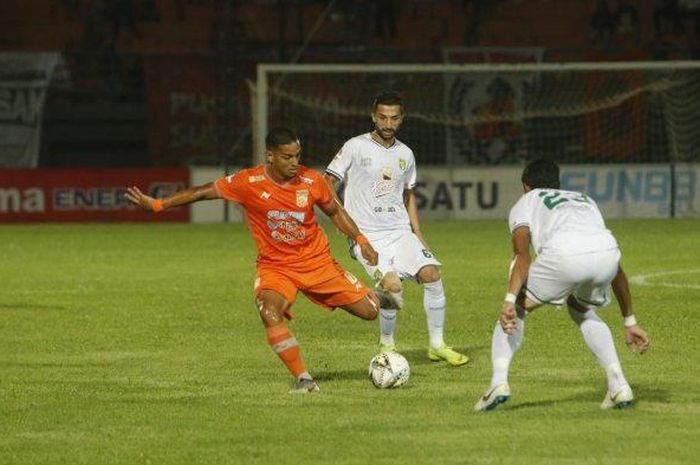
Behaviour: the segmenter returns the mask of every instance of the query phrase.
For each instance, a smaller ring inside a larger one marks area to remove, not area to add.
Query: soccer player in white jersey
[[[622,371],[610,329],[597,315],[595,309],[609,304],[611,286],[619,305],[623,319],[626,343],[633,352],[644,353],[649,346],[649,339],[645,331],[638,325],[632,306],[628,282],[620,263],[621,254],[615,239],[604,223],[601,213],[593,200],[584,194],[559,189],[559,168],[554,162],[542,159],[528,163],[522,174],[524,194],[510,211],[509,222],[515,256],[512,263],[508,289],[492,338],[492,363],[493,373],[490,386],[474,407],[477,411],[488,411],[509,399],[508,371],[513,356],[522,343],[526,315],[543,304],[567,305],[570,317],[579,327],[585,342],[607,374],[608,391],[601,405],[602,409],[627,407],[633,403],[633,393]],[[530,261],[530,245],[537,254],[536,260]]]
[[[373,103],[371,117],[375,127],[374,131],[354,137],[347,141],[328,166],[325,176],[334,188],[338,182],[345,182],[344,205],[361,230],[379,254],[379,264],[371,265],[361,257],[357,243],[350,250],[381,288],[392,296],[397,307],[402,307],[402,280],[409,279],[422,284],[424,289],[424,305],[429,335],[428,357],[433,361],[445,361],[454,366],[464,365],[469,359],[446,345],[443,339],[446,300],[439,268],[440,262],[434,257],[421,233],[415,197],[413,191],[416,181],[416,166],[412,149],[394,137],[404,118],[404,105],[401,95],[390,90],[378,94]],[[397,310],[383,303],[380,312],[380,351],[392,351],[396,349],[394,337]]]

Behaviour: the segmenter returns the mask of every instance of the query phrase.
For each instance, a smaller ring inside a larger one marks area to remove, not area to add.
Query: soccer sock
[[[302,377],[306,377],[311,378],[306,371],[306,368],[302,358],[300,349],[296,339],[284,323],[270,327],[266,327],[267,340],[273,350],[279,357],[291,373],[298,379]]]
[[[437,348],[444,346],[443,332],[444,326],[446,300],[444,292],[442,280],[440,279],[434,282],[424,283],[424,307],[427,317],[427,323],[430,341],[430,347]]]
[[[601,320],[594,310],[588,310],[585,314],[569,308],[569,313],[574,322],[578,324],[586,343],[598,360],[599,364],[605,369],[608,382],[608,390],[612,392],[616,392],[622,387],[628,384],[623,374],[615,347],[610,329],[605,322]]]
[[[382,308],[379,313],[380,325],[380,344],[385,345],[394,345],[394,334],[396,323],[397,310],[386,309]]]
[[[525,317],[527,312],[519,311],[518,314],[516,328],[512,335],[507,334],[502,328],[499,322],[496,323],[492,338],[492,365],[493,373],[491,383],[491,387],[508,382],[508,374],[510,364],[515,353],[522,344],[524,337]]]

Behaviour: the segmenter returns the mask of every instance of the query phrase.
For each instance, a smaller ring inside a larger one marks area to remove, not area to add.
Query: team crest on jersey
[[[399,168],[403,171],[405,171],[407,167],[407,162],[405,159],[401,158],[398,161]]]
[[[265,179],[264,175],[252,175],[248,177],[249,184],[250,183],[254,183],[263,181]]]
[[[304,207],[308,205],[309,190],[297,190],[296,193],[296,205],[299,207]]]

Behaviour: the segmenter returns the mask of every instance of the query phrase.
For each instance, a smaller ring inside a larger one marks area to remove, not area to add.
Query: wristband
[[[358,245],[362,245],[367,244],[369,243],[368,239],[363,234],[359,234],[359,235],[355,237],[355,241]]]
[[[154,199],[151,204],[151,209],[152,207],[153,212],[159,212],[163,210],[164,210],[163,202],[162,199]]]
[[[637,325],[637,321],[635,315],[629,315],[625,317],[624,318],[623,323],[625,327],[631,327]]]
[[[516,295],[512,293],[507,293],[504,299],[505,302],[514,303],[516,302]]]

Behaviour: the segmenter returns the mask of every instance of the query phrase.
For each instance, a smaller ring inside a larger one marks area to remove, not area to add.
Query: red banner
[[[0,222],[59,222],[92,221],[101,222],[142,221],[189,222],[189,207],[180,207],[155,214],[129,204],[125,197],[127,187],[136,186],[149,195],[162,198],[188,186],[189,172],[187,168],[120,168],[116,169],[72,169],[0,170]]]

